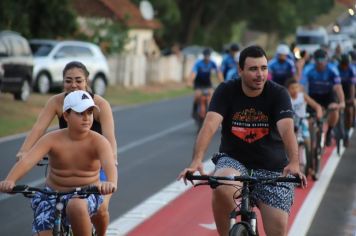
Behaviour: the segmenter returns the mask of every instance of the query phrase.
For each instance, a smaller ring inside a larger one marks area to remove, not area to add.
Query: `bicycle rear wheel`
[[[250,235],[248,230],[246,226],[246,225],[240,223],[236,223],[231,229],[229,233],[229,236],[248,236]]]
[[[299,153],[300,171],[306,175],[307,177],[309,173],[309,168],[311,168],[311,161],[309,149],[307,145],[305,144],[299,144],[298,153],[299,151]]]
[[[312,175],[312,179],[314,180],[318,180],[320,175],[320,165],[322,153],[322,131],[320,130],[318,130],[315,137],[316,139],[315,147],[311,153],[312,157],[311,158],[311,167],[313,172]]]

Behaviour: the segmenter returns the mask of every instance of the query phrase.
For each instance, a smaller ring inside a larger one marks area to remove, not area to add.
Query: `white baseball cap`
[[[95,105],[95,104],[91,96],[88,92],[80,90],[75,91],[71,92],[65,97],[63,107],[63,112],[68,111],[66,110],[71,109],[77,112],[82,112],[86,110],[91,107],[97,108],[99,112],[100,111],[99,107]]]
[[[276,53],[279,54],[286,55],[290,54],[290,50],[288,46],[284,44],[280,44],[280,46],[279,44],[276,50]]]

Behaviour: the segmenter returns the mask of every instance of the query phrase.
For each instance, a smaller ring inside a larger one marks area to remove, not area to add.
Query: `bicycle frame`
[[[63,215],[64,205],[61,201],[60,197],[69,194],[74,194],[80,197],[85,197],[91,194],[100,194],[99,190],[94,186],[90,186],[81,188],[77,188],[71,191],[65,192],[55,192],[57,191],[50,192],[43,189],[37,188],[29,187],[25,185],[19,185],[14,187],[10,193],[22,193],[25,197],[32,198],[35,192],[40,192],[49,196],[55,196],[55,216],[53,224],[54,224],[52,231],[53,236],[59,236],[66,235],[68,236],[73,234],[70,226],[66,226],[63,221]]]
[[[258,236],[257,225],[257,218],[256,214],[253,210],[253,205],[251,205],[250,199],[250,195],[249,182],[243,182],[243,185],[241,191],[241,205],[238,211],[236,207],[230,214],[230,230],[233,228],[236,223],[240,223],[245,225],[250,235],[254,235]],[[235,219],[239,216],[241,216],[241,221],[239,222]]]
[[[197,184],[194,184],[195,187],[201,185],[208,185],[214,189],[221,185],[225,185],[232,186],[236,187],[236,184],[232,184],[221,182],[218,180],[229,181],[238,181],[242,182],[242,186],[237,189],[238,192],[241,188],[241,194],[233,200],[241,197],[241,205],[239,208],[238,206],[231,212],[230,217],[230,235],[232,235],[232,230],[239,225],[243,225],[248,234],[252,236],[258,236],[257,219],[256,214],[253,210],[253,206],[251,202],[250,195],[250,190],[251,184],[261,183],[262,184],[274,184],[277,182],[288,182],[301,183],[301,179],[297,178],[280,177],[274,178],[257,178],[250,176],[210,176],[206,175],[202,176],[195,176],[188,172],[186,178],[191,181],[194,180],[204,180],[208,182],[201,182]],[[241,216],[241,221],[237,221],[236,218],[237,216]]]

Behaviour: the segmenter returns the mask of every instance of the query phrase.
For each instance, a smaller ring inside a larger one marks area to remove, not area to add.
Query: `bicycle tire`
[[[319,129],[316,133],[316,147],[312,153],[312,168],[313,172],[312,179],[315,181],[319,179],[320,173],[320,166],[322,151],[322,143],[321,145],[322,139],[322,131],[320,130]]]
[[[300,167],[300,171],[306,175],[307,175],[308,171],[308,150],[306,146],[306,145],[301,143],[301,144],[298,145],[298,152]]]
[[[250,235],[248,230],[246,226],[246,225],[240,223],[236,223],[231,229],[229,233],[229,236],[248,236]]]

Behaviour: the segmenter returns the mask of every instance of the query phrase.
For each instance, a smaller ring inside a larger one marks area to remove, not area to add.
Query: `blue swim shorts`
[[[51,230],[54,226],[55,214],[55,198],[38,192],[34,196],[31,201],[31,206],[33,210],[34,214],[33,222],[32,227],[32,233],[35,234],[41,231]],[[98,195],[92,194],[85,198],[88,204],[88,211],[90,216],[96,213],[98,208],[99,208],[103,201],[103,195]],[[70,195],[65,195],[61,197],[61,201],[64,205],[63,215],[62,215],[65,220],[65,208],[68,202],[75,194],[68,194]],[[47,187],[45,189],[49,191],[53,191],[51,188]],[[68,221],[64,220],[65,224],[69,225]]]

